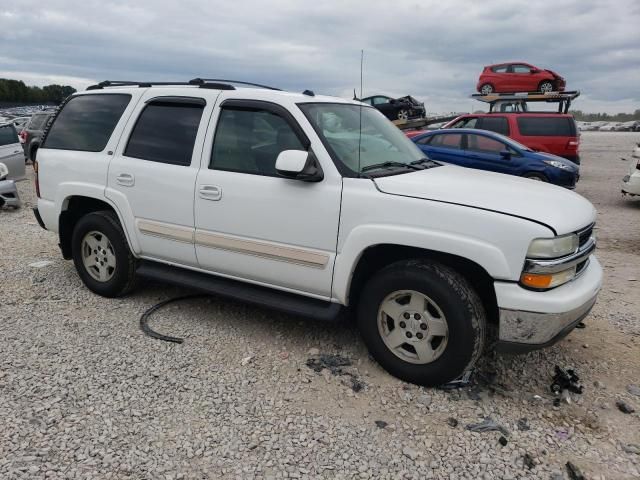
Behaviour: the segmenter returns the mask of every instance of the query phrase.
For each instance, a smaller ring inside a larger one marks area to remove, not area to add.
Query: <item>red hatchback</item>
[[[477,84],[477,91],[482,94],[514,92],[530,92],[539,91],[543,92],[560,91],[564,91],[566,83],[564,78],[551,70],[541,69],[532,65],[522,62],[514,62],[491,65],[484,67]]]

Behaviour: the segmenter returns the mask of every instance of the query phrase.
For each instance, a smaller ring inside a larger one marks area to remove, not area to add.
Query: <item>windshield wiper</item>
[[[432,167],[439,166],[440,164],[433,160],[426,157],[420,159],[410,162],[410,165],[423,165],[425,169],[426,168],[430,168]]]
[[[379,168],[399,167],[408,168],[414,170],[422,170],[418,167],[416,165],[399,162],[393,161],[387,161],[380,163],[366,166],[361,169],[361,173],[362,172]]]

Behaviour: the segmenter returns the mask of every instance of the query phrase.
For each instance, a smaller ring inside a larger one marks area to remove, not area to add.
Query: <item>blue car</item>
[[[579,167],[571,161],[548,153],[536,152],[525,146],[507,137],[493,132],[475,129],[454,128],[430,131],[410,138],[430,159],[466,167],[519,176],[550,183],[564,187],[573,189],[579,178]]]

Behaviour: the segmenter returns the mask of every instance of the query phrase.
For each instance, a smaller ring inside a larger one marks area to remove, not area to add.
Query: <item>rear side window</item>
[[[433,147],[455,149],[461,149],[461,144],[462,134],[456,134],[446,134],[434,135],[432,141],[428,144]]]
[[[73,97],[68,101],[56,118],[48,133],[44,142],[44,147],[50,149],[77,150],[81,151],[98,152],[104,149],[114,129],[131,98],[129,94],[92,94]]]
[[[486,130],[501,134],[507,136],[509,135],[509,128],[508,121],[506,117],[482,117],[480,124],[480,129]]]
[[[11,125],[10,125],[0,127],[0,146],[9,145],[14,144],[19,142],[15,128]]]
[[[163,163],[186,166],[190,165],[195,141],[203,111],[204,105],[199,103],[175,103],[158,101],[147,105],[141,113],[131,134],[124,155],[130,157]]]
[[[518,127],[522,136],[558,136],[563,137],[576,136],[576,129],[574,119],[567,117],[523,117],[517,118]]]

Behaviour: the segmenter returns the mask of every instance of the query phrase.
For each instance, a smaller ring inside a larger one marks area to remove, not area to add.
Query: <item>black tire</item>
[[[479,93],[484,94],[490,94],[495,92],[494,86],[488,83],[482,85],[479,90]]]
[[[357,316],[359,329],[371,355],[384,369],[401,380],[425,386],[437,386],[458,378],[470,369],[482,354],[486,336],[486,315],[479,296],[464,277],[454,270],[442,264],[420,260],[399,261],[386,267],[373,276],[365,285],[359,300]],[[396,291],[412,290],[427,296],[435,302],[444,315],[448,330],[448,335],[445,347],[439,357],[429,363],[416,364],[402,359],[391,350],[385,343],[379,329],[379,311],[383,301]]]
[[[547,80],[540,82],[538,90],[541,92],[546,92],[553,91],[555,90],[553,82],[552,82],[548,80]]]
[[[111,211],[98,211],[87,214],[80,219],[75,226],[72,237],[72,255],[75,267],[83,283],[93,292],[99,295],[112,298],[125,295],[135,287],[137,261],[130,250],[124,233],[116,215]],[[93,231],[98,232],[106,237],[111,244],[115,258],[115,267],[111,278],[106,281],[100,281],[92,277],[83,263],[82,254],[82,241],[88,233]]]
[[[531,172],[533,173],[528,173],[524,175],[524,177],[530,179],[543,182],[547,182],[549,181],[546,176],[540,173]]]

